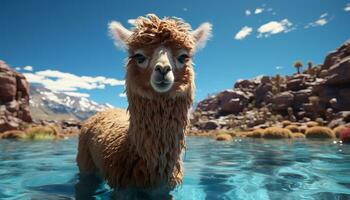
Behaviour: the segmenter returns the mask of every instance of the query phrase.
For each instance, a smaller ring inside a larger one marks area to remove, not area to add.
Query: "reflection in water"
[[[152,189],[140,189],[134,188],[120,189],[116,189],[112,190],[100,176],[94,173],[88,174],[79,174],[75,186],[75,198],[78,200],[93,200],[97,197],[104,199],[130,200],[141,200],[139,199],[148,200],[158,199],[167,200],[171,200],[172,196],[169,189],[159,189],[161,188],[150,190]]]

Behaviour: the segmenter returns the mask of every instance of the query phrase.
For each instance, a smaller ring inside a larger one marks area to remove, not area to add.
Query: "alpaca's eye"
[[[179,56],[178,57],[177,59],[179,63],[184,64],[187,58],[188,60],[189,56],[187,54],[183,54]]]
[[[143,55],[138,53],[139,54],[136,54],[132,57],[135,58],[138,64],[142,64],[146,59],[147,58]]]

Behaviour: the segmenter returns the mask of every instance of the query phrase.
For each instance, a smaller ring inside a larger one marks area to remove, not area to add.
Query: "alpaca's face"
[[[145,17],[141,17],[136,20],[134,29],[130,30],[127,29],[117,22],[113,22],[109,24],[110,31],[115,39],[117,45],[123,47],[128,50],[129,56],[126,69],[127,71],[126,77],[127,95],[131,93],[150,98],[162,96],[174,97],[189,94],[193,94],[194,84],[194,74],[192,66],[192,57],[194,52],[203,46],[210,35],[211,29],[211,24],[205,23],[195,30],[191,30],[191,27],[183,21],[176,18],[168,18],[160,19],[154,15],[150,14]]]
[[[191,87],[193,76],[193,71],[190,50],[183,47],[180,47],[169,44],[155,45],[157,44],[149,46],[136,48],[129,51],[129,59],[127,65],[127,85],[142,96],[147,96],[170,95],[168,96],[180,95],[187,92],[193,87]]]
[[[172,49],[172,48],[162,45],[152,51],[151,49],[138,49],[131,52],[130,59],[133,60],[134,65],[136,62],[137,67],[142,69],[140,73],[144,73],[145,75],[150,74],[149,79],[149,84],[155,92],[161,93],[165,93],[171,90],[174,84],[174,80],[181,80],[182,77],[174,77],[176,76],[180,76],[184,73],[179,73],[183,68],[189,66],[190,56],[188,49],[182,48]],[[147,73],[148,70],[151,73]]]

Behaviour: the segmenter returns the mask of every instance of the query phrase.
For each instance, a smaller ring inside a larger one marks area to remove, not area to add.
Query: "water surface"
[[[286,199],[350,199],[350,145],[335,144],[330,140],[323,141],[311,140],[263,140],[245,139],[226,142],[218,142],[208,138],[188,137],[187,142],[187,150],[184,156],[185,176],[183,184],[169,193],[169,198],[180,199]],[[37,142],[6,140],[0,141],[0,199],[133,199],[148,198],[142,194],[128,194],[111,190],[105,183],[99,183],[95,177],[79,177],[75,160],[77,141],[76,137],[67,140],[51,141],[35,141]]]

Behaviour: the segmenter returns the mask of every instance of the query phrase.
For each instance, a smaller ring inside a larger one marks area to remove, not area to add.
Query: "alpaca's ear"
[[[122,48],[127,49],[127,41],[130,36],[131,36],[132,32],[126,28],[120,23],[115,21],[111,21],[113,22],[109,23],[109,32],[114,39],[115,41],[115,45]]]
[[[213,25],[207,22],[202,24],[197,28],[198,29],[192,31],[192,35],[193,35],[196,41],[196,45],[195,49],[196,51],[204,47],[207,41],[211,36],[212,26]]]

